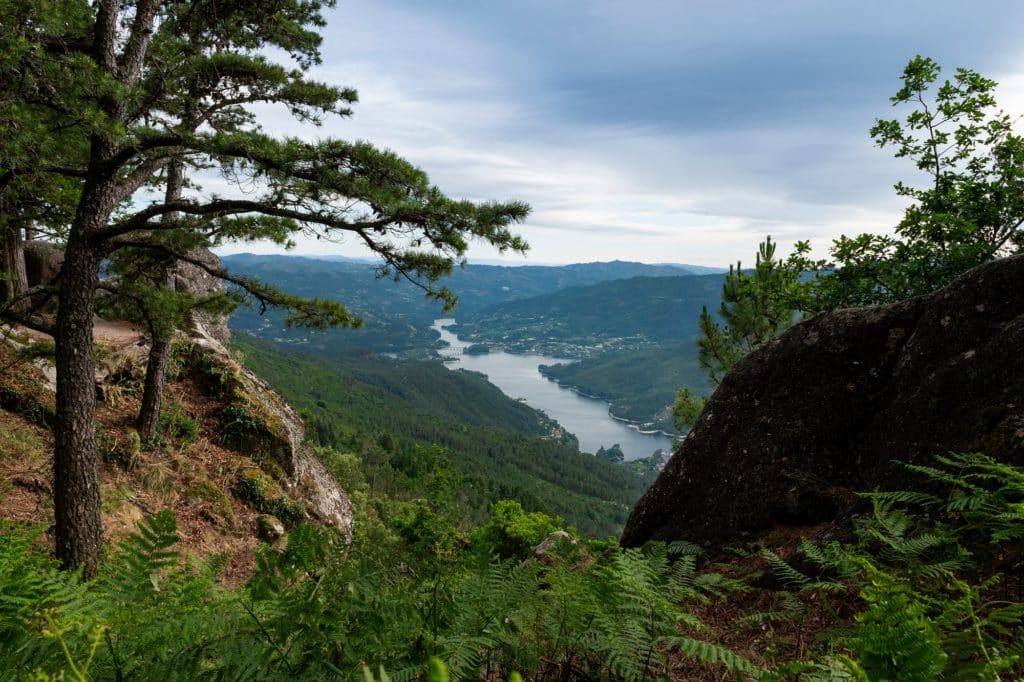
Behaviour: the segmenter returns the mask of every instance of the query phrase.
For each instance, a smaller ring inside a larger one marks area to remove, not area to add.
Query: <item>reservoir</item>
[[[628,461],[649,456],[659,449],[670,450],[672,438],[659,434],[644,434],[611,417],[606,402],[582,396],[570,389],[564,388],[542,376],[538,370],[539,365],[564,363],[572,360],[541,355],[520,355],[497,351],[476,355],[463,355],[462,351],[467,345],[446,328],[456,323],[453,318],[436,319],[432,327],[450,347],[452,360],[445,364],[451,369],[461,368],[485,374],[491,382],[513,399],[524,399],[528,405],[544,412],[578,437],[581,451],[594,453],[602,446],[606,448],[618,443]]]

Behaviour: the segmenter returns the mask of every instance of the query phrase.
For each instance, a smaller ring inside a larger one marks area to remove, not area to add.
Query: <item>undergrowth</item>
[[[694,614],[695,607],[748,589],[746,584],[702,565],[698,548],[683,542],[626,550],[604,543],[564,544],[538,560],[529,547],[505,542],[532,527],[548,530],[547,521],[505,505],[480,532],[461,527],[454,509],[417,500],[383,505],[361,497],[356,539],[349,545],[331,530],[309,525],[296,525],[285,544],[260,549],[255,574],[245,586],[230,591],[218,585],[221,558],[198,559],[178,555],[175,519],[166,510],[148,519],[109,558],[100,576],[83,584],[78,575],[61,572],[41,548],[42,528],[6,523],[0,528],[0,664],[5,679],[363,679],[367,680],[564,679],[655,680],[669,677],[673,659],[686,658],[705,664],[715,679],[881,680],[1019,679],[1024,670],[1020,582],[1002,577],[1005,570],[1019,568],[1024,502],[1024,473],[979,455],[949,455],[917,471],[947,486],[949,494],[869,493],[873,512],[858,522],[856,541],[803,545],[800,569],[770,553],[763,554],[781,586],[780,612],[743,615],[753,623],[799,617],[799,596],[813,593],[824,599],[854,594],[862,606],[854,627],[825,636],[804,658],[763,669],[717,641]]]

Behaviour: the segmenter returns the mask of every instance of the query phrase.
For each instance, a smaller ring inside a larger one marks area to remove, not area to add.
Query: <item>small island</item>
[[[463,351],[464,354],[469,355],[482,355],[490,353],[490,347],[485,344],[480,344],[478,343],[467,346]]]

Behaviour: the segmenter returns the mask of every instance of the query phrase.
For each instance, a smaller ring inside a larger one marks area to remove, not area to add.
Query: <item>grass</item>
[[[29,423],[4,410],[0,410],[0,462],[30,461],[39,462],[48,459],[51,447],[51,442],[48,435],[44,430]]]

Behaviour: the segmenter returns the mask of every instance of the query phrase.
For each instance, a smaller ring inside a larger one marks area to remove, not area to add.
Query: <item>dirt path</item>
[[[120,349],[140,342],[143,337],[141,331],[130,322],[121,320],[113,321],[104,320],[99,318],[94,318],[94,341]],[[31,338],[37,340],[52,340],[51,336],[37,331],[20,329]]]

